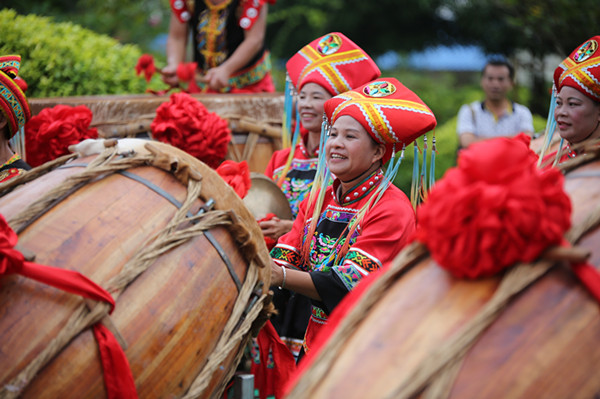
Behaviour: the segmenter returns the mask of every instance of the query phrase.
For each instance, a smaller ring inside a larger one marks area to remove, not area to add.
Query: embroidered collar
[[[332,185],[333,195],[336,201],[342,206],[347,206],[360,200],[377,188],[379,184],[383,181],[383,172],[380,168],[367,177],[362,181],[345,193],[343,198],[338,198],[337,192],[341,182],[336,178]]]
[[[314,156],[308,153],[306,146],[305,140],[308,140],[308,135],[303,135],[298,142],[298,146],[300,149],[303,155],[308,159],[314,158],[318,158],[319,154],[319,149],[318,147],[315,151],[315,155]]]
[[[14,153],[13,156],[2,165],[1,164],[0,168],[6,166],[15,162],[21,159],[20,155],[18,153]]]
[[[569,144],[567,144],[564,150],[567,157],[573,159],[571,158],[575,158],[578,155],[577,152],[572,149],[571,148]]]
[[[231,2],[231,0],[226,0],[219,4],[215,4],[214,2],[204,0],[204,2],[207,8],[214,12],[215,11],[219,11],[227,7]]]

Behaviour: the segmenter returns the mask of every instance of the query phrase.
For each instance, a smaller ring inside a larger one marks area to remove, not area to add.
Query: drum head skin
[[[292,213],[287,199],[276,183],[264,175],[256,172],[251,172],[251,187],[243,201],[246,206],[257,220],[266,217],[267,213],[272,213],[281,219],[292,220]]]

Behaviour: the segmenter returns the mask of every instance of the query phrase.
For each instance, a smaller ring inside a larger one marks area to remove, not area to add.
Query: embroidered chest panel
[[[294,160],[282,184],[281,189],[289,201],[293,216],[297,216],[300,204],[309,193],[315,177],[317,166],[317,159],[311,159],[307,160]],[[274,179],[276,182],[283,170],[283,166],[274,171]]]
[[[334,264],[336,254],[340,251],[347,238],[347,227],[350,221],[358,211],[358,209],[339,207],[330,204],[321,215],[311,244],[310,259],[311,269],[325,271],[329,270]],[[360,233],[360,228],[357,228],[350,240],[350,245],[353,244]],[[307,227],[305,227],[305,235],[307,232]]]

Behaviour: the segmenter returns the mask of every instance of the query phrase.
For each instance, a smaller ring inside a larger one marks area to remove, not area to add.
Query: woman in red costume
[[[293,218],[297,217],[300,204],[311,190],[317,169],[325,102],[334,96],[352,89],[380,76],[380,71],[373,60],[357,45],[341,33],[333,32],[317,38],[297,52],[286,64],[289,81],[298,90],[296,131],[289,147],[274,153],[264,173],[276,182],[288,200]],[[298,357],[309,318],[311,306],[308,298],[286,290],[275,290],[274,302],[278,310],[278,315],[272,319],[275,328],[294,356]],[[259,223],[264,235],[275,241],[292,229],[293,220],[286,220],[275,217]],[[287,115],[284,120],[291,121],[291,90],[286,90]]]
[[[404,193],[391,183],[398,169],[398,162],[392,155],[435,127],[436,121],[433,114],[417,95],[392,78],[382,78],[328,100],[325,104],[325,113],[331,124],[324,151],[319,160],[320,168],[309,198],[301,204],[299,214],[290,233],[282,236],[272,252],[272,284],[303,294],[312,299],[312,313],[302,346],[307,353],[315,336],[327,321],[327,316],[341,300],[362,278],[391,262],[406,243],[415,229],[415,216],[411,203]],[[333,184],[325,188],[319,183],[328,181],[330,173],[335,176]],[[385,173],[381,167],[391,158]]]
[[[167,66],[162,69],[163,80],[172,86],[178,85],[177,67],[186,60],[186,51],[189,32],[192,31],[194,58],[198,71],[200,88],[205,92],[224,93],[274,92],[275,88],[272,80],[270,55],[265,46],[266,24],[268,9],[267,2],[274,4],[276,0],[171,0],[172,13],[167,42]]]
[[[554,73],[554,83],[556,94],[553,116],[559,134],[561,138],[560,153],[554,152],[544,157],[545,164],[551,162],[560,163],[577,156],[584,152],[585,144],[600,139],[600,36],[594,36],[578,47],[557,67]],[[566,145],[562,145],[566,140]]]
[[[297,93],[297,131],[290,147],[274,153],[264,173],[276,182],[288,199],[294,219],[297,215],[300,203],[310,190],[316,173],[323,118],[323,104],[333,96],[355,88],[380,76],[380,70],[370,56],[342,33],[334,32],[317,38],[297,52],[286,64],[287,74]],[[282,220],[274,218],[260,223],[264,235],[276,240],[281,236],[291,230],[293,220]],[[291,120],[291,115],[286,115],[286,120]],[[287,111],[291,114],[291,105]]]

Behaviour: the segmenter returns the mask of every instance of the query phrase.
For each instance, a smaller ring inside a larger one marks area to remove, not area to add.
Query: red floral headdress
[[[286,67],[289,77],[299,92],[306,83],[317,83],[334,96],[357,87],[380,76],[381,72],[370,56],[342,33],[334,32],[325,35],[314,40],[300,50],[287,62]]]
[[[595,101],[600,102],[600,36],[594,36],[575,49],[556,69],[554,73],[554,83],[558,92],[564,86],[573,87]]]
[[[405,145],[412,143],[415,139],[432,130],[437,124],[435,116],[420,98],[396,79],[392,78],[381,78],[328,100],[325,104],[324,109],[331,126],[341,115],[348,115],[354,118],[362,125],[375,141],[386,145],[388,149],[383,160],[384,164],[389,160],[395,147],[399,150]]]
[[[185,151],[194,156],[213,168],[217,167],[223,160],[226,154],[231,137],[231,133],[227,121],[216,114],[209,112],[201,102],[186,93],[172,93],[169,101],[161,104],[157,109],[155,118],[150,127],[154,139],[170,144]]]

